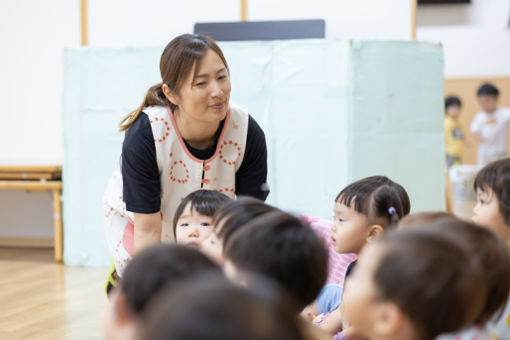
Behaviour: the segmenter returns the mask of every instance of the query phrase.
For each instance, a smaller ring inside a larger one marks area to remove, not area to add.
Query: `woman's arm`
[[[134,213],[134,250],[135,254],[146,248],[151,245],[156,244],[161,242],[161,235],[162,223],[161,212],[149,214]]]
[[[269,193],[269,189],[266,182],[267,180],[267,150],[264,132],[253,118],[249,115],[247,142],[244,158],[240,167],[236,174],[236,195],[244,195],[254,197],[262,200],[266,199]]]

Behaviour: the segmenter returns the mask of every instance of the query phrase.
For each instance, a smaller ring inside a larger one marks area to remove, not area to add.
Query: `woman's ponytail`
[[[140,115],[145,107],[154,105],[167,106],[172,105],[165,96],[162,90],[163,83],[158,83],[158,84],[151,86],[148,90],[141,105],[135,110],[131,112],[122,119],[119,125],[120,131],[126,131],[136,120]]]

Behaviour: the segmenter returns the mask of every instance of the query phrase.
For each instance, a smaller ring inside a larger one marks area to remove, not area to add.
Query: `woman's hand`
[[[142,250],[153,244],[161,243],[162,218],[160,212],[156,213],[150,214],[134,213],[134,253],[137,254]]]

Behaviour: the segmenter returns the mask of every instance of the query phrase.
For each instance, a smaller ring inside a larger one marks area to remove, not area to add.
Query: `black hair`
[[[328,272],[328,251],[324,243],[310,227],[307,223],[289,214],[279,211],[274,211],[263,215],[255,219],[233,234],[224,251],[225,257],[237,268],[241,271],[263,275],[275,280],[278,284],[296,300],[297,306],[300,310],[313,301],[318,295],[326,280]]]
[[[461,100],[456,96],[450,96],[445,99],[445,109],[448,109],[448,107],[453,106],[461,107],[462,105]]]
[[[260,200],[249,197],[240,197],[237,199],[229,202],[220,207],[213,216],[213,223],[216,229],[221,221],[222,225],[221,230],[216,230],[218,238],[222,240],[223,245],[225,246],[233,233],[251,220],[266,213],[276,210],[276,208],[269,205]]]
[[[485,83],[478,88],[477,92],[477,96],[487,95],[497,97],[499,96],[499,91],[497,87],[490,83]]]
[[[192,192],[185,197],[180,203],[176,210],[173,221],[173,227],[174,239],[176,236],[176,229],[177,223],[188,203],[191,203],[190,210],[195,211],[202,215],[212,217],[217,209],[223,205],[223,204],[231,199],[228,196],[215,190],[207,190],[201,189]]]
[[[474,188],[475,192],[479,189],[484,192],[489,189],[497,198],[500,212],[502,215],[506,225],[510,227],[510,158],[506,158],[490,163],[480,170],[477,175],[474,182]]]
[[[411,320],[417,335],[417,339],[424,340],[435,339],[439,334],[453,332],[473,323],[480,314],[484,306],[487,291],[484,278],[480,266],[471,260],[471,256],[459,241],[444,236],[438,232],[432,232],[424,228],[410,228],[401,230],[395,230],[390,232],[377,241],[384,249],[374,274],[374,282],[377,292],[376,298],[381,301],[390,301],[396,304],[403,313]]]
[[[399,184],[391,180],[385,176],[372,176],[357,181],[344,188],[336,197],[335,202],[343,204],[349,207],[353,206],[354,210],[368,217],[372,223],[379,223],[383,228],[395,226],[399,220],[410,212],[410,202],[409,197],[405,189]]]
[[[449,238],[453,241],[461,244],[480,267],[487,285],[487,295],[483,309],[479,316],[476,318],[475,323],[479,325],[485,324],[494,318],[498,319],[502,315],[504,307],[509,296],[510,290],[510,255],[504,241],[491,230],[460,219],[453,216],[445,218],[441,218],[422,225],[422,227],[442,235]]]
[[[231,283],[215,276],[204,276],[187,280],[174,290],[160,294],[148,310],[141,328],[141,340],[236,340],[240,339],[249,340],[304,340],[299,319],[286,301],[274,287],[265,281],[259,281],[256,287],[248,289]]]
[[[121,292],[125,295],[128,312],[132,315],[136,316],[142,313],[147,304],[156,293],[165,287],[172,284],[185,277],[195,275],[204,271],[208,271],[220,273],[221,269],[216,263],[204,254],[193,248],[180,245],[170,244],[159,244],[145,249],[134,257],[127,266],[120,283]]]

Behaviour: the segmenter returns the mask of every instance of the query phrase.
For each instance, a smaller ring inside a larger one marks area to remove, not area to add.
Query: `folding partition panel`
[[[231,100],[246,108],[264,129],[268,148],[269,184],[271,191],[267,202],[289,211],[325,218],[332,216],[334,198],[345,185],[354,180],[371,175],[387,175],[405,186],[411,197],[413,211],[444,209],[445,168],[442,124],[443,116],[443,60],[441,46],[417,42],[324,40],[289,40],[277,41],[220,42],[230,67],[232,86]],[[118,123],[124,115],[138,106],[149,86],[159,82],[159,58],[163,47],[147,48],[118,49],[102,48],[73,49],[65,51],[63,120],[64,136],[64,262],[74,265],[104,265],[110,262],[103,228],[102,195],[110,175],[119,164],[123,136],[118,131]]]

